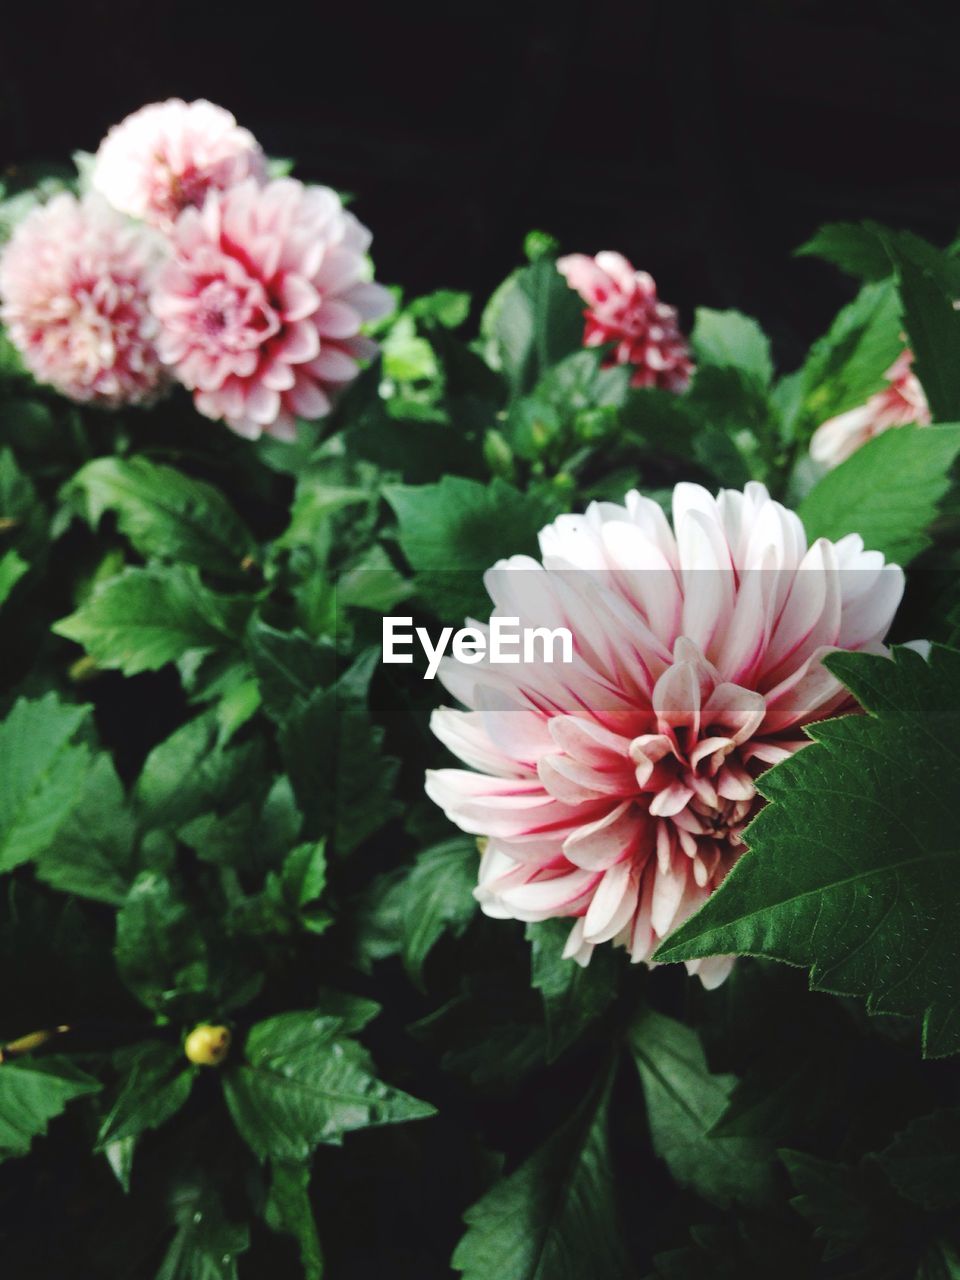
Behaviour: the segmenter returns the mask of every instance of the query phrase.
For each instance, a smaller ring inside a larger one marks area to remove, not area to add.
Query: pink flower
[[[388,313],[393,304],[389,294],[379,285],[365,282],[365,253],[372,237],[331,190],[283,178],[261,187],[251,179],[224,193],[211,192],[202,210],[184,210],[173,231],[173,257],[160,274],[152,305],[162,327],[158,341],[161,357],[194,394],[195,407],[207,417],[224,420],[235,432],[254,439],[264,431],[285,440],[295,437],[295,418],[316,419],[330,412],[332,392],[356,377],[359,359],[369,357],[377,348],[359,333],[363,323]]]
[[[604,251],[592,258],[582,254],[569,255],[558,260],[557,267],[587,304],[584,346],[591,347],[615,343],[611,363],[636,366],[631,382],[634,387],[656,387],[680,393],[687,388],[694,368],[687,343],[679,329],[676,309],[659,301],[654,280],[648,273],[635,270],[628,260],[618,253]]]
[[[595,502],[584,515],[563,515],[540,533],[541,562],[517,555],[489,570],[486,580],[498,616],[518,620],[521,627],[567,627],[573,635],[573,663],[464,664],[449,660],[441,673],[446,687],[468,710],[439,709],[431,722],[435,733],[472,770],[444,769],[427,774],[427,793],[463,831],[486,838],[476,895],[487,915],[533,921],[565,916],[575,920],[565,953],[586,965],[594,945],[613,939],[641,962],[716,889],[743,850],[743,829],[760,804],[755,778],[808,743],[802,726],[853,707],[850,696],[820,661],[832,648],[879,651],[904,589],[903,572],[852,534],[835,543],[820,538],[808,549],[800,520],[755,483],[713,497],[700,486],[683,483],[673,494],[673,529],[656,503],[631,491],[622,506]],[[722,957],[687,965],[709,987],[722,981],[733,961]]]
[[[113,407],[150,401],[167,385],[155,346],[156,323],[149,309],[150,282],[163,246],[150,230],[131,223],[93,194],[80,201],[65,192],[33,210],[17,227],[0,260],[1,315],[11,339],[34,376],[74,400]]]
[[[885,375],[889,384],[885,389],[873,395],[865,404],[826,421],[819,426],[811,439],[810,452],[814,460],[831,469],[839,465],[869,440],[891,428],[914,423],[928,425],[931,421],[931,413],[922,387],[911,368],[913,356],[911,351],[905,350]]]
[[[190,103],[173,99],[145,106],[111,128],[97,150],[91,182],[115,208],[169,232],[182,209],[202,206],[209,190],[225,190],[250,176],[264,181],[267,166],[262,151],[250,132],[238,126],[233,114],[203,99]]]

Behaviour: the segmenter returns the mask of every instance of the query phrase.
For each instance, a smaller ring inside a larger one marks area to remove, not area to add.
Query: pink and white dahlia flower
[[[332,393],[356,377],[358,360],[375,354],[376,346],[360,334],[362,324],[388,313],[393,305],[388,291],[365,280],[365,254],[372,237],[329,188],[305,186],[290,178],[260,186],[251,179],[223,193],[210,193],[202,210],[185,210],[172,233],[173,255],[159,276],[152,304],[161,326],[158,350],[180,381],[194,392],[195,407],[207,417],[224,420],[233,431],[253,439],[265,432],[286,440],[295,437],[296,418],[318,419],[330,411]]]
[[[266,160],[252,133],[238,125],[232,113],[203,99],[189,103],[177,99],[146,105],[109,130],[96,153],[91,184],[117,209],[169,232],[182,209],[201,206],[210,190],[225,190],[250,176],[261,181],[266,179]]]
[[[911,368],[913,356],[911,351],[905,350],[886,374],[888,386],[871,397],[865,404],[826,421],[818,427],[811,440],[810,453],[814,460],[831,469],[839,465],[869,440],[891,428],[911,424],[928,425],[931,421],[931,413],[922,387]]]
[[[558,259],[557,266],[571,287],[576,290],[587,304],[584,346],[592,347],[615,343],[611,363],[631,365],[636,368],[630,383],[636,387],[656,387],[680,393],[687,388],[694,368],[687,343],[679,329],[676,309],[659,301],[654,280],[647,272],[635,270],[629,261],[619,253],[604,251],[592,258],[580,253]]]
[[[541,562],[520,555],[498,563],[485,577],[495,613],[527,627],[568,628],[573,635],[573,663],[465,664],[447,660],[440,678],[467,710],[438,709],[431,724],[436,734],[472,770],[446,769],[428,773],[427,793],[463,831],[486,838],[476,895],[487,915],[531,921],[567,916],[574,920],[565,953],[586,965],[594,945],[611,940],[626,947],[634,961],[647,961],[659,943],[706,900],[742,853],[744,828],[760,803],[755,780],[764,770],[808,744],[803,726],[854,707],[850,695],[820,661],[833,648],[879,651],[902,595],[904,574],[852,534],[835,543],[821,538],[808,549],[801,521],[756,483],[713,496],[697,485],[682,483],[673,492],[673,528],[656,503],[631,491],[623,504],[593,503],[584,515],[562,515],[540,533]],[[722,957],[687,964],[709,987],[723,980],[733,960]]]
[[[32,375],[74,400],[114,407],[151,401],[166,385],[166,377],[155,347],[157,324],[148,306],[151,284],[163,244],[150,230],[130,222],[94,194],[79,200],[65,192],[32,210],[18,226],[0,258],[0,315]]]

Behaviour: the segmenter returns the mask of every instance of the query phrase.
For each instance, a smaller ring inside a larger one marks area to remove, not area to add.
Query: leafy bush
[[[378,332],[381,351],[321,423],[299,422],[295,441],[245,440],[199,418],[183,393],[149,408],[84,409],[35,384],[5,347],[0,388],[0,873],[0,941],[7,979],[0,1005],[0,1242],[11,1274],[206,1278],[256,1274],[444,1276],[451,1265],[471,1280],[583,1277],[960,1276],[958,1116],[958,859],[960,674],[955,467],[960,441],[958,261],[912,236],[852,225],[827,227],[806,248],[860,278],[858,291],[799,369],[781,376],[757,322],[736,312],[698,311],[690,342],[698,370],[687,394],[631,386],[630,369],[581,344],[582,310],[542,236],[482,311],[460,293],[404,299]],[[475,910],[476,841],[455,831],[423,796],[423,773],[441,754],[427,727],[437,686],[380,662],[381,616],[399,609],[431,628],[484,611],[483,571],[500,556],[535,550],[537,530],[556,515],[637,487],[661,497],[681,478],[737,488],[753,477],[798,506],[810,538],[852,533],[912,570],[898,638],[938,641],[930,657],[837,655],[828,663],[868,712],[817,725],[810,748],[766,774],[748,853],[708,905],[661,946],[664,962],[728,952],[748,956],[716,992],[704,992],[676,966],[648,973],[605,947],[585,970],[561,958],[566,925],[494,922]],[[824,475],[807,458],[815,427],[881,393],[906,332],[935,424],[887,431]]]

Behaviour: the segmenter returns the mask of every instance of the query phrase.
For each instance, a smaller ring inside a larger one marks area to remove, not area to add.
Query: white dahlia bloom
[[[430,771],[426,791],[460,829],[486,838],[476,895],[487,915],[532,921],[568,916],[573,922],[566,953],[586,965],[594,946],[610,940],[627,948],[634,961],[648,961],[659,942],[701,905],[744,851],[743,830],[761,802],[755,781],[762,772],[807,744],[804,725],[856,707],[851,697],[820,660],[833,649],[880,651],[905,586],[902,572],[852,534],[835,543],[821,537],[808,548],[800,518],[772,499],[761,483],[713,495],[686,482],[673,491],[673,528],[656,503],[632,491],[623,504],[593,503],[584,515],[562,515],[540,533],[541,562],[519,555],[498,563],[485,577],[496,616],[517,618],[521,627],[568,627],[574,639],[571,664],[468,665],[448,659],[440,672],[446,687],[468,710],[439,709],[431,722],[435,733],[470,768]],[[723,981],[733,961],[724,957],[687,963],[708,987]]]

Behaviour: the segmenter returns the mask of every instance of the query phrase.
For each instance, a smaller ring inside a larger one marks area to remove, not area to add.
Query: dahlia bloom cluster
[[[912,369],[913,356],[911,350],[905,350],[885,375],[888,385],[869,399],[865,404],[828,420],[818,427],[811,440],[810,453],[814,460],[830,469],[838,466],[869,440],[891,428],[911,424],[928,425],[931,421],[931,413],[922,387]]]
[[[317,419],[330,411],[332,396],[356,375],[359,363],[377,350],[361,333],[362,326],[392,309],[390,294],[368,280],[366,253],[372,237],[331,190],[284,179],[268,183],[265,156],[251,134],[228,112],[208,102],[169,101],[144,107],[111,130],[100,146],[92,170],[93,193],[80,201],[65,195],[34,211],[16,230],[0,260],[0,296],[11,337],[34,375],[70,397],[113,406],[147,401],[174,378],[193,392],[197,410],[251,439],[265,432],[287,439],[294,435],[296,418]]]
[[[676,392],[683,392],[689,384],[694,368],[687,343],[679,329],[676,309],[659,301],[655,281],[647,272],[635,270],[629,261],[619,253],[604,251],[592,258],[580,253],[558,259],[557,266],[569,285],[586,301],[584,345],[590,347],[614,344],[610,363],[634,366],[631,385],[637,387],[654,387]]]
[[[148,402],[162,390],[167,378],[155,346],[157,323],[148,305],[152,279],[163,247],[149,230],[127,220],[94,194],[80,200],[64,192],[26,216],[0,260],[0,315],[32,375],[74,400],[111,407]]]
[[[743,850],[743,830],[760,803],[755,781],[764,770],[807,745],[803,726],[853,707],[850,696],[820,661],[832,649],[880,651],[905,586],[902,572],[854,535],[807,545],[802,523],[756,483],[715,497],[697,485],[682,483],[674,491],[672,528],[658,504],[631,491],[623,504],[593,503],[584,515],[563,515],[540,533],[541,562],[520,555],[498,563],[485,578],[497,615],[519,619],[520,626],[568,627],[574,638],[573,664],[464,665],[448,659],[440,672],[446,687],[468,710],[439,709],[432,720],[434,732],[470,769],[443,769],[427,774],[427,793],[463,831],[486,838],[475,894],[487,915],[533,921],[568,916],[573,922],[565,953],[586,965],[594,946],[610,940],[627,948],[634,961],[648,961],[660,941],[698,908],[721,882]],[[721,983],[733,961],[722,957],[687,964],[708,987]]]

